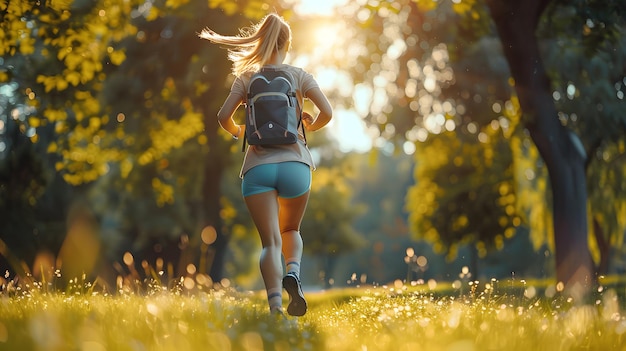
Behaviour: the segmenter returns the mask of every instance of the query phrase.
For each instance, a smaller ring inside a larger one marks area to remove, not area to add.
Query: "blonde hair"
[[[238,76],[248,71],[257,71],[268,62],[273,54],[283,49],[291,43],[291,29],[287,22],[281,17],[275,14],[269,14],[257,24],[249,28],[240,29],[240,36],[223,36],[214,32],[214,31],[206,27],[199,35],[200,38],[206,39],[214,43],[223,44],[235,47],[234,49],[229,49],[228,57],[233,63],[233,75]]]

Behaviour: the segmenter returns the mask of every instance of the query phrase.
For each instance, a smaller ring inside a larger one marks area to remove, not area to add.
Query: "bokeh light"
[[[214,227],[212,226],[207,226],[202,230],[201,235],[201,239],[204,244],[209,245],[214,243],[217,238],[217,233]]]

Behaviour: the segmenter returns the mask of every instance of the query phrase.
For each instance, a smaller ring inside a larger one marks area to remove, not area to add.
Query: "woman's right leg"
[[[303,249],[303,241],[300,232],[300,225],[305,212],[309,196],[308,190],[306,193],[296,198],[278,198],[279,204],[279,222],[282,239],[282,251],[285,261],[287,272],[295,272],[299,277],[300,271],[300,265]]]
[[[287,270],[287,274],[283,277],[282,284],[289,295],[290,300],[286,310],[290,315],[297,316],[301,316],[305,314],[307,310],[307,303],[302,290],[300,279],[300,266],[303,248],[303,243],[301,235],[299,231],[300,223],[304,214],[309,196],[309,191],[295,198],[279,198],[279,221],[283,244],[282,245],[282,250]]]
[[[300,270],[300,264],[303,248],[303,243],[300,231],[301,222],[304,216],[308,201],[310,192],[311,180],[311,171],[308,165],[298,162],[287,162],[279,165],[279,175],[277,184],[279,192],[278,203],[279,201],[279,222],[283,243],[283,251],[287,272],[292,272],[299,276]]]
[[[300,266],[303,248],[303,243],[300,231],[300,227],[307,205],[310,191],[311,179],[310,167],[302,163],[291,162],[280,165],[278,183],[279,195],[278,199],[279,207],[279,223],[282,240],[282,250],[286,265],[287,273],[283,279],[283,286],[288,292],[290,299],[287,311],[290,315],[301,316],[307,312],[307,304],[300,284]]]

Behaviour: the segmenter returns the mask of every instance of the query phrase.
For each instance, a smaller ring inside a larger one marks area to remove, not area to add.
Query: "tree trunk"
[[[230,237],[231,236],[223,231],[223,225],[220,213],[221,209],[220,201],[221,193],[220,183],[225,166],[223,157],[215,157],[213,160],[204,160],[204,169],[202,203],[203,216],[204,220],[203,227],[212,226],[215,228],[217,236],[215,242],[208,247],[207,258],[207,265],[210,267],[209,274],[214,283],[220,282],[224,277],[224,266],[225,256]],[[214,141],[209,143],[209,147],[212,153],[219,153],[219,143],[217,133],[217,120],[212,113],[205,113],[205,125],[205,130],[208,140]]]
[[[604,237],[604,232],[597,218],[593,216],[592,224],[593,222],[593,233],[600,255],[600,259],[596,271],[597,275],[602,275],[607,274],[609,269],[610,255],[610,244],[608,239]]]
[[[593,268],[593,263],[589,252],[587,238],[587,201],[585,167],[586,154],[578,137],[566,129],[557,118],[557,112],[552,97],[550,83],[543,65],[535,32],[539,18],[549,1],[535,0],[520,1],[488,0],[488,5],[500,36],[501,43],[515,83],[515,88],[524,116],[525,124],[547,167],[551,184],[553,198],[554,236],[557,281],[562,283],[571,294],[584,295],[590,290]]]

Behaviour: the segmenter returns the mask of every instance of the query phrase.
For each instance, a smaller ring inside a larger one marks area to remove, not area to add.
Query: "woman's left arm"
[[[328,124],[332,118],[333,112],[332,108],[327,98],[319,88],[315,87],[308,90],[306,93],[307,98],[311,100],[318,109],[319,113],[317,117],[313,117],[306,112],[302,114],[307,118],[304,118],[305,126],[309,131],[314,131],[318,130]]]

